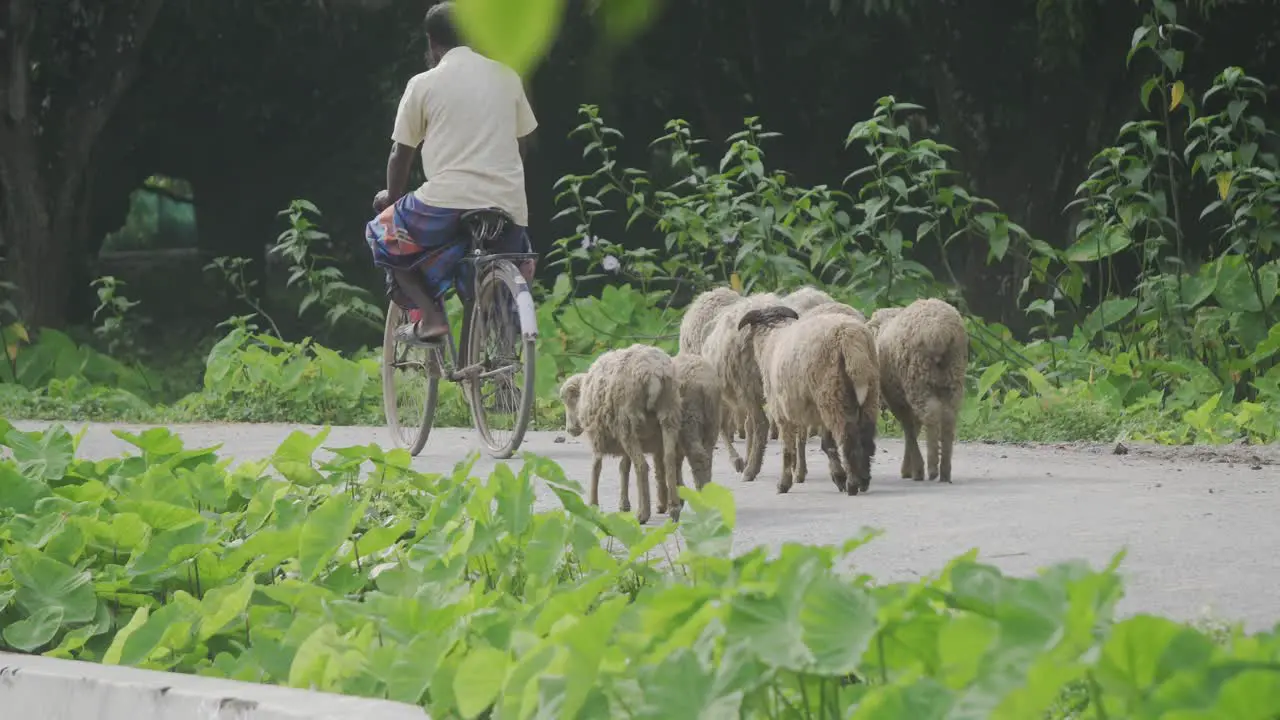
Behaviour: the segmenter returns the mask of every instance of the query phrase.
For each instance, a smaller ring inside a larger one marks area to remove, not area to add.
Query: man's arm
[[[386,175],[386,189],[391,202],[396,201],[407,193],[409,180],[416,153],[416,148],[394,141],[388,161]]]
[[[533,134],[538,124],[523,86],[517,77],[516,83],[517,101],[517,124],[516,133],[520,155],[523,162],[529,147],[533,143]]]
[[[386,178],[386,188],[375,197],[374,206],[377,213],[394,203],[406,194],[409,179],[417,147],[422,143],[426,128],[424,101],[425,86],[420,75],[410,80],[400,101],[392,133],[393,142],[387,165]]]

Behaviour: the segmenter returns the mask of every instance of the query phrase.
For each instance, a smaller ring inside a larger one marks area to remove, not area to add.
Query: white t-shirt
[[[392,137],[395,142],[412,147],[422,144],[422,162],[427,181],[414,192],[421,201],[434,206],[455,209],[474,209],[497,206],[511,214],[519,225],[529,225],[523,166],[516,141],[538,127],[518,74],[505,65],[485,57],[464,46],[449,50],[435,67],[412,78],[407,85],[396,116]]]

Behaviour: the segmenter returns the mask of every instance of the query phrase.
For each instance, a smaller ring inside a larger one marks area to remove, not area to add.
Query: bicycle
[[[485,247],[501,235],[508,223],[515,224],[511,215],[497,208],[465,211],[460,217],[469,237],[469,250],[462,260],[472,271],[457,284],[466,283],[471,293],[458,293],[463,302],[463,319],[457,344],[451,330],[442,342],[409,344],[396,340],[395,329],[409,320],[409,312],[390,300],[384,332],[382,373],[384,413],[395,444],[416,456],[423,449],[433,426],[441,378],[460,384],[470,407],[473,424],[490,455],[497,459],[508,459],[518,450],[527,428],[534,399],[535,372],[536,314],[530,290],[516,263],[538,258],[538,253],[490,253]],[[506,442],[497,441],[493,423],[499,405],[514,412],[514,426]],[[410,410],[421,409],[421,418],[407,425],[401,420],[397,388],[402,385],[411,399]],[[490,416],[483,387],[489,379],[499,386],[492,395],[494,416]],[[522,369],[525,376],[517,391],[513,377]],[[517,356],[524,349],[523,361]]]

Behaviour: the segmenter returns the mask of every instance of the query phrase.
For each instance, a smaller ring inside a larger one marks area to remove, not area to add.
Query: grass
[[[154,424],[168,424],[197,422],[334,424],[380,426],[385,424],[381,400],[347,408],[339,413],[326,413],[314,408],[302,408],[271,398],[237,396],[229,399],[212,393],[195,392],[172,404],[150,405],[131,394],[100,386],[89,387],[58,382],[34,391],[12,385],[0,385],[0,414],[12,418],[53,421],[76,420]],[[1020,443],[1105,442],[1115,441],[1130,428],[1160,422],[1160,418],[1135,418],[1095,400],[1072,398],[1053,403],[1045,412],[1032,414],[1019,407],[970,398],[958,428],[959,440],[970,442]],[[471,427],[471,414],[456,385],[442,382],[436,427]],[[557,397],[538,397],[529,428],[536,430],[561,430],[564,426],[564,412]],[[887,411],[881,415],[879,434],[884,437],[902,438],[901,428]]]

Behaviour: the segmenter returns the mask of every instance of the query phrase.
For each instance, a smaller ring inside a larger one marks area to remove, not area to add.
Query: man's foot
[[[445,337],[449,331],[448,327],[433,328],[428,330],[421,328],[419,323],[411,322],[398,326],[394,332],[395,339],[401,343],[411,345],[434,345],[440,343]]]

